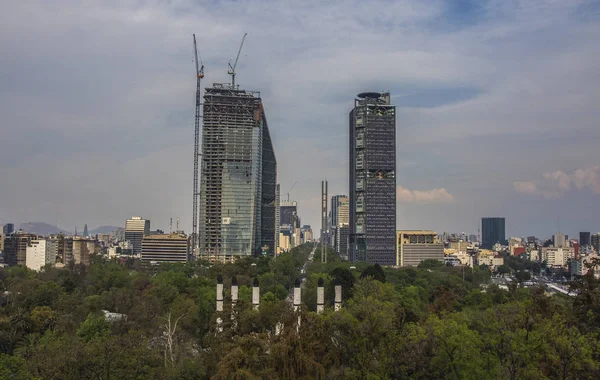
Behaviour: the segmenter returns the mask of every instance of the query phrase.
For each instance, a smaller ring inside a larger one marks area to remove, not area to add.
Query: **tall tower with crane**
[[[212,87],[205,88],[202,115],[203,122],[202,135],[199,209],[198,256],[213,261],[232,261],[242,256],[266,254],[274,254],[276,246],[275,231],[276,215],[276,160],[260,92],[241,90],[236,82],[236,70],[242,48],[246,38],[245,33],[234,61],[229,63],[227,72],[231,77],[231,83],[213,83]]]
[[[193,216],[191,243],[190,251],[188,257],[188,261],[195,260],[197,252],[196,253],[198,237],[198,201],[200,194],[198,189],[199,185],[199,159],[201,154],[199,149],[200,137],[201,100],[201,80],[204,76],[204,67],[198,57],[197,46],[195,34],[193,35],[194,58],[196,70],[196,91],[195,114],[194,144],[193,173]]]

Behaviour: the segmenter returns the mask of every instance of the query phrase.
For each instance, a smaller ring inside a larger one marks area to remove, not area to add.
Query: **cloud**
[[[600,194],[600,165],[583,169],[576,169],[569,174],[559,170],[545,174],[537,181],[517,181],[513,182],[513,187],[515,191],[525,194],[541,196],[545,198],[558,198],[568,193],[573,187],[578,190],[589,190],[596,194]]]
[[[405,203],[447,203],[454,202],[455,200],[454,196],[449,193],[445,188],[436,188],[429,190],[411,190],[406,188],[402,186],[397,186],[397,201]]]

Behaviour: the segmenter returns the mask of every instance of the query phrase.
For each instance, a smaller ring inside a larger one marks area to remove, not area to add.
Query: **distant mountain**
[[[29,222],[20,224],[19,229],[20,229],[28,233],[43,235],[55,234],[62,233],[69,234],[69,232],[61,229],[53,225],[41,222]]]
[[[89,231],[89,236],[93,236],[97,234],[111,234],[113,233],[118,229],[123,227],[113,226],[101,226]]]

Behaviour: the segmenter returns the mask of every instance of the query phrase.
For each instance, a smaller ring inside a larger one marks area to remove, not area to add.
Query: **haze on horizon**
[[[507,235],[548,237],[556,231],[559,216],[561,231],[573,236],[580,231],[600,231],[596,208],[600,199],[600,65],[600,1],[489,0],[485,1],[308,1],[289,3],[270,1],[116,1],[100,2],[35,0],[5,4],[0,21],[0,224],[42,221],[70,230],[74,226],[122,225],[129,216],[140,215],[152,221],[152,229],[168,230],[170,218],[180,217],[183,229],[191,229],[192,175],[195,79],[191,35],[195,32],[205,69],[204,87],[229,80],[226,63],[234,56],[244,31],[249,34],[238,65],[236,81],[242,88],[261,92],[276,153],[282,196],[298,180],[289,198],[298,201],[302,222],[319,231],[320,181],[328,178],[330,195],[348,192],[348,114],[359,91],[390,91],[397,110],[397,192],[398,228],[477,233],[481,216],[506,216]]]

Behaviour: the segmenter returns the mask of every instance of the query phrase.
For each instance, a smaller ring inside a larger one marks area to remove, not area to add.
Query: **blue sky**
[[[187,1],[32,1],[6,4],[0,17],[0,222],[55,221],[64,229],[105,224],[122,225],[131,214],[151,218],[153,227],[168,229],[169,217],[180,217],[186,230],[191,226],[191,177],[195,79],[191,35],[196,32],[200,54],[206,68],[204,86],[228,80],[226,70],[244,32],[249,34],[238,67],[238,84],[262,93],[277,156],[282,192],[298,181],[290,197],[298,201],[303,222],[318,227],[320,181],[327,177],[331,193],[347,193],[347,116],[357,92],[390,90],[397,108],[398,227],[475,232],[481,216],[506,216],[508,234],[548,236],[557,230],[556,221],[560,215],[561,230],[572,235],[581,230],[600,231],[600,221],[595,206],[600,199],[600,107],[600,7],[598,1],[559,0],[421,1]]]

